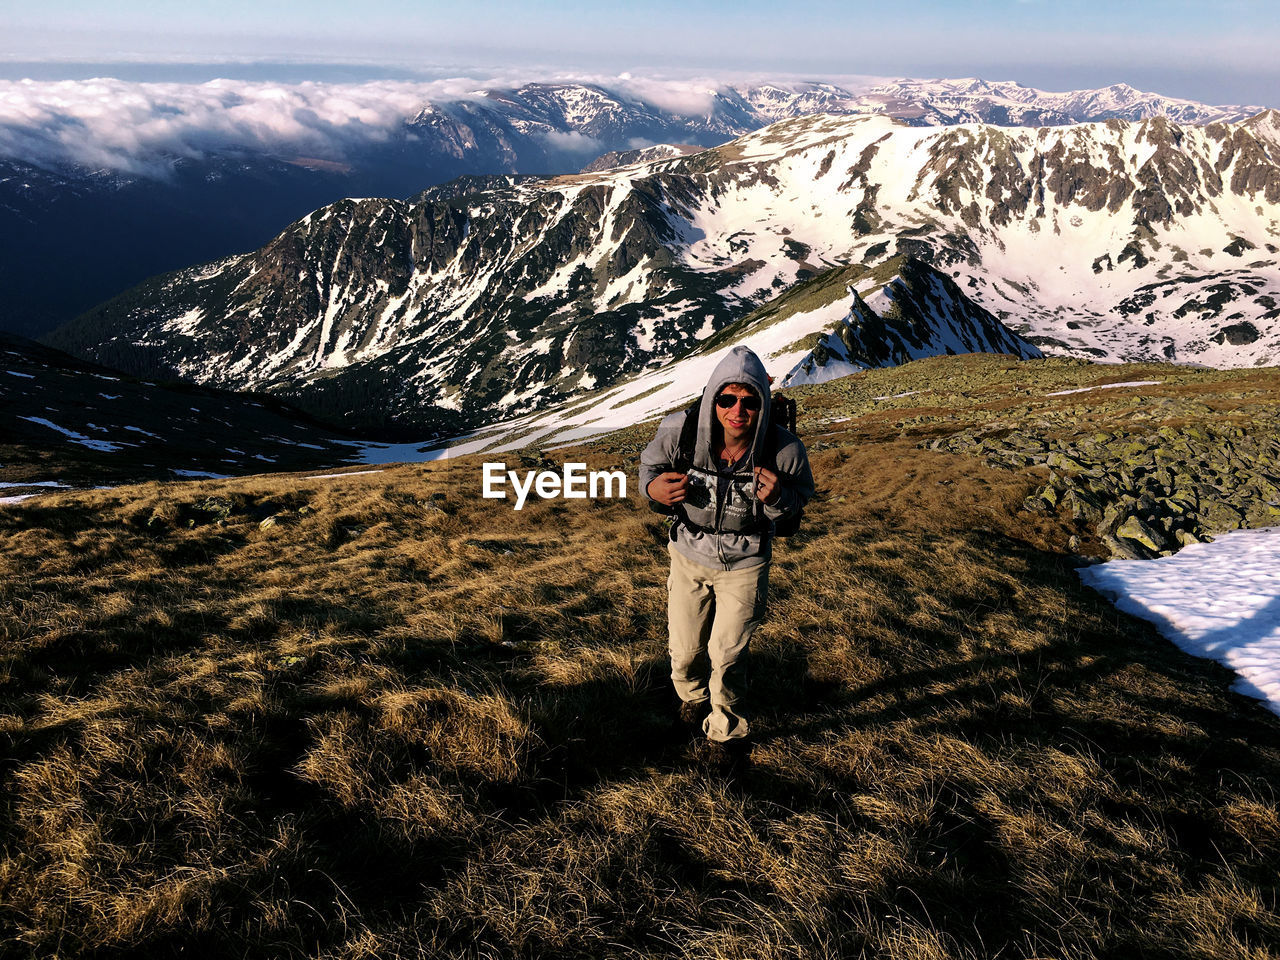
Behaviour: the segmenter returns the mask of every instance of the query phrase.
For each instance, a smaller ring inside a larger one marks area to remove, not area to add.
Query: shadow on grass
[[[765,841],[777,824],[805,816],[894,846],[900,856],[869,882],[850,882],[825,893],[815,916],[893,915],[947,936],[961,955],[982,956],[1017,943],[1062,955],[1170,955],[1107,926],[1129,900],[1143,910],[1163,894],[1168,875],[1149,870],[1117,828],[1132,823],[1160,830],[1188,883],[1212,875],[1223,852],[1238,879],[1268,889],[1267,852],[1221,829],[1207,810],[1230,775],[1280,786],[1280,760],[1254,746],[1275,737],[1275,719],[1227,694],[1227,671],[1181,655],[1147,626],[1114,613],[1055,555],[995,536],[984,547],[992,560],[1023,571],[1027,588],[1058,593],[1080,616],[1042,627],[1043,641],[1024,654],[993,646],[974,652],[966,636],[995,630],[993,617],[1013,599],[1009,590],[957,595],[957,608],[926,630],[914,622],[919,598],[904,596],[883,611],[874,642],[853,650],[879,667],[871,682],[834,676],[820,636],[772,637],[752,658],[749,693],[758,744],[771,761],[752,765],[724,786]],[[526,669],[529,653],[468,636],[460,646],[440,639],[380,646],[359,638],[328,652],[328,661],[281,672],[227,740],[244,744],[243,792],[229,810],[259,855],[253,866],[213,885],[207,896],[219,923],[145,935],[110,954],[245,953],[246,932],[263,928],[264,903],[287,911],[289,921],[255,939],[259,952],[286,956],[318,954],[349,937],[348,917],[406,923],[420,906],[425,889],[444,890],[517,833],[567,819],[603,788],[646,782],[647,776],[693,774],[693,789],[713,790],[717,776],[691,757],[689,732],[678,725],[666,658],[649,652],[575,683],[545,684]],[[348,714],[360,730],[376,727],[375,706],[357,685],[348,692],[316,692],[319,679],[344,677],[339,660],[376,678],[385,670],[405,687],[443,685],[500,692],[532,732],[518,775],[505,779],[450,767],[420,743],[396,742],[394,755],[369,740],[383,794],[426,777],[476,811],[485,828],[446,824],[416,835],[357,802],[345,802],[300,774],[323,719]],[[1054,750],[1096,759],[1116,786],[1083,802],[1092,819],[1032,786],[977,785],[960,758],[920,770],[930,738],[963,739],[992,759],[1020,763]],[[692,891],[696,900],[768,902],[777,895],[767,878],[734,875],[668,830],[655,829],[642,853],[669,890]],[[177,651],[122,623],[110,628],[126,641],[104,667],[102,650],[69,646],[53,650],[41,669],[71,671],[78,660],[94,661],[89,677]],[[1029,824],[1081,836],[1089,854],[1051,867],[1019,857],[1008,841],[1010,809]],[[923,779],[897,799],[919,804],[919,814],[890,822],[858,798],[878,798],[895,762]],[[665,906],[648,902],[616,945],[659,953]],[[355,629],[376,624],[336,604],[299,599],[281,613],[290,622],[336,620]],[[492,928],[461,922],[452,937],[458,952],[516,955]],[[542,621],[535,610],[502,613],[501,637],[517,646],[537,642]],[[822,745],[841,737],[880,751],[879,767],[861,767]],[[609,644],[644,645],[639,621],[624,618]],[[21,758],[38,758],[53,742],[10,744]],[[592,599],[572,608],[577,615],[606,615],[609,606]],[[1266,938],[1261,920],[1242,918],[1242,936]],[[211,698],[186,703],[213,716],[226,706]],[[194,644],[200,626],[182,620],[179,633]],[[837,624],[857,637],[857,624]],[[70,726],[56,738],[75,739]]]

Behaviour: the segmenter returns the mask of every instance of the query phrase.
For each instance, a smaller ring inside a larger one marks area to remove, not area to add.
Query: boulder
[[[1153,524],[1136,515],[1131,515],[1116,528],[1116,537],[1136,542],[1157,555],[1170,552],[1167,535]]]

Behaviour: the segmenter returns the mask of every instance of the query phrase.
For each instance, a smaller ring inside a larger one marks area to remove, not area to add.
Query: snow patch
[[[1213,543],[1190,544],[1172,556],[1150,560],[1118,560],[1079,569],[1080,580],[1114,602],[1119,609],[1154,623],[1163,635],[1186,653],[1219,661],[1240,675],[1232,690],[1264,700],[1270,710],[1280,715],[1280,527],[1232,531],[1218,536]]]
[[[140,434],[156,440],[164,441],[164,438],[153,433],[151,433],[138,427],[125,425],[122,429]]]
[[[189,336],[196,336],[200,322],[204,316],[203,308],[196,307],[177,317],[171,318],[161,328],[169,332]]]
[[[1159,385],[1164,381],[1128,381],[1130,382],[1115,383],[1051,392],[1044,395],[1047,396],[1059,396],[1087,392],[1094,390],[1130,387],[1135,387]]]
[[[385,472],[382,470],[367,470],[363,471],[354,471],[346,473],[334,473],[308,476],[304,479],[325,479],[374,474]]]
[[[21,416],[19,418],[47,427],[65,436],[71,441],[100,452],[117,452],[122,449],[123,445],[100,440],[94,440],[76,432],[62,427],[44,418]]]
[[[176,469],[171,471],[176,476],[188,479],[232,479],[232,475],[225,475],[212,472]]]

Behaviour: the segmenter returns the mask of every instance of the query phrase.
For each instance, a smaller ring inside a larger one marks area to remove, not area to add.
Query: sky
[[[415,0],[220,0],[216,3],[148,0],[44,0],[39,4],[0,0],[0,78],[64,79],[106,74],[126,79],[198,82],[222,76],[283,81],[429,78],[519,68],[566,75],[576,71],[743,76],[781,74],[814,77],[860,75],[1009,79],[1054,91],[1124,82],[1145,90],[1213,103],[1280,105],[1280,67],[1274,54],[1280,35],[1280,4],[1272,0],[918,0],[808,0],[802,4],[775,0],[652,0],[630,3],[571,0],[474,0],[466,5]]]

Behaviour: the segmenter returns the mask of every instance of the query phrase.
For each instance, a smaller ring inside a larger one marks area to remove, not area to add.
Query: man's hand
[[[649,483],[646,493],[652,499],[665,506],[673,506],[685,500],[687,496],[689,483],[687,475],[674,472],[667,472],[661,474]]]
[[[775,472],[763,467],[756,467],[754,471],[756,496],[766,505],[773,505],[781,495],[781,487],[778,476]]]

